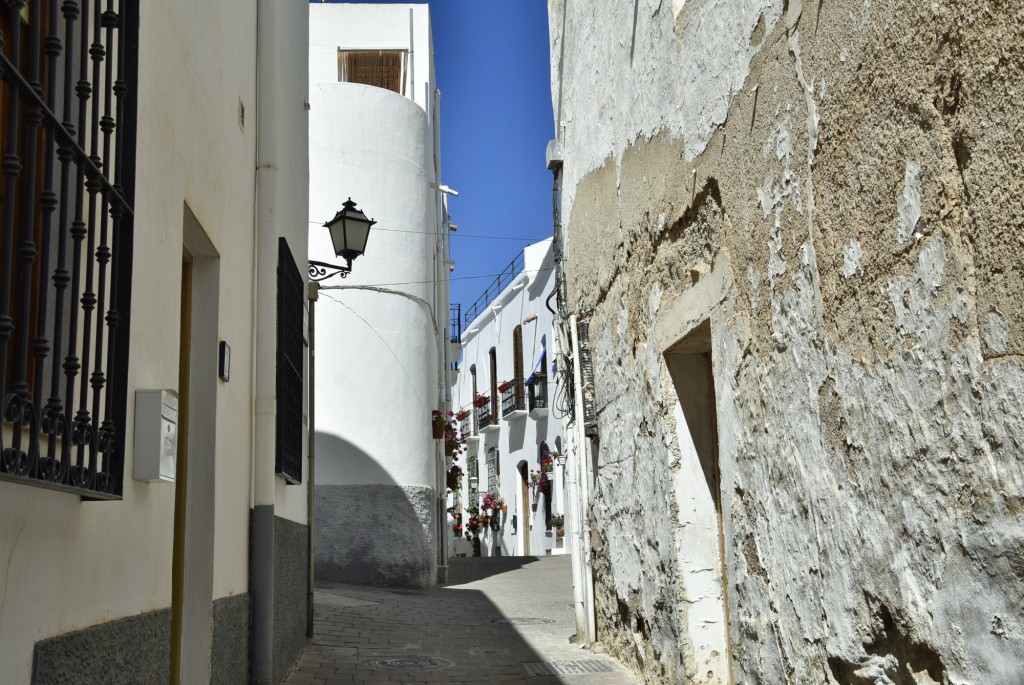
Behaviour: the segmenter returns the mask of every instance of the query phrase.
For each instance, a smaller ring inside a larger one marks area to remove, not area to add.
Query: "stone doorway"
[[[675,500],[678,505],[678,525],[676,529],[676,550],[679,581],[688,603],[683,627],[692,647],[690,671],[705,678],[695,682],[721,684],[730,683],[729,621],[723,523],[723,513],[715,388],[712,363],[710,320],[705,320],[665,351],[664,356],[678,399],[674,411],[680,460],[674,478]]]

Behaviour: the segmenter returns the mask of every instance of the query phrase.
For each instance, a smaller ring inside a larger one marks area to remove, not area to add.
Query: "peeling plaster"
[[[1006,354],[1009,338],[1009,324],[1006,318],[1001,315],[999,311],[994,308],[985,314],[981,330],[981,334],[984,342],[991,352],[995,354]]]
[[[897,237],[900,244],[908,243],[914,232],[921,215],[921,190],[918,178],[922,169],[918,164],[907,163],[905,171],[903,187],[901,193],[897,199],[898,225]]]
[[[636,141],[665,132],[684,141],[686,161],[695,159],[706,150],[713,134],[726,119],[730,105],[741,92],[753,58],[764,45],[752,46],[748,38],[763,16],[767,33],[772,32],[782,16],[783,0],[705,0],[698,2],[673,1],[673,12],[640,13],[637,19],[637,37],[632,52],[627,39],[624,46],[620,27],[633,25],[633,3],[569,3],[566,7],[566,28],[580,44],[565,52],[560,83],[555,70],[555,102],[562,102],[561,122],[566,124],[562,142],[573,150],[572,164],[566,164],[563,188],[563,213],[568,216],[574,203],[576,185],[582,177],[600,167],[609,156],[619,163],[625,150]],[[675,46],[667,53],[661,46]]]
[[[600,441],[592,506],[598,621],[608,649],[651,683],[723,683],[729,679],[701,671],[699,609],[713,594],[698,582],[709,567],[677,543],[679,530],[692,532],[699,519],[691,506],[698,470],[681,479],[686,453],[670,374],[659,352],[694,326],[708,283],[716,283],[711,332],[728,577],[733,682],[760,685],[784,682],[853,685],[912,682],[969,685],[1024,682],[1024,631],[1016,617],[1023,615],[1021,502],[1024,497],[1024,365],[1014,351],[1019,295],[984,301],[985,270],[973,192],[1001,157],[977,161],[982,132],[949,146],[950,120],[965,126],[978,102],[961,101],[959,113],[940,112],[952,75],[972,80],[974,91],[1000,100],[965,60],[955,71],[918,44],[938,26],[959,37],[949,11],[982,11],[975,0],[936,9],[888,4],[789,3],[784,27],[781,3],[772,6],[742,98],[733,97],[721,122],[678,113],[705,94],[695,81],[680,87],[679,42],[710,8],[740,15],[756,3],[682,2],[673,31],[655,21],[637,26],[637,64],[630,70],[609,53],[607,26],[621,3],[600,0],[585,5],[592,17],[567,47],[577,61],[601,65],[603,85],[577,73],[571,107],[581,128],[567,137],[564,197],[586,197],[566,226],[578,245],[625,233],[624,248],[609,256],[587,251],[571,269],[569,303],[591,319]],[[684,47],[718,70],[744,36],[735,25],[708,41],[685,38]],[[896,46],[906,78],[889,82]],[[991,44],[985,32],[970,28],[974,49]],[[1000,233],[999,256],[1019,247]],[[620,101],[608,108],[603,98],[614,88]],[[992,226],[1016,226],[1003,212]],[[716,144],[700,144],[708,130]]]
[[[843,274],[845,278],[850,278],[859,271],[863,272],[861,261],[863,254],[860,243],[856,236],[852,236],[843,251],[844,263]]]

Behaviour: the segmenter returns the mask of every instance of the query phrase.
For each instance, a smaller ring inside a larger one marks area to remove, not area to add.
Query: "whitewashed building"
[[[448,526],[449,556],[532,556],[566,553],[564,480],[560,454],[562,439],[553,361],[552,313],[548,306],[555,284],[551,239],[527,246],[475,303],[463,312],[462,355],[451,395],[461,432],[466,437],[466,450],[456,461],[449,457],[449,467],[458,466],[463,473],[458,489],[449,495]],[[504,500],[504,509],[483,506],[487,494]]]
[[[308,4],[294,0],[83,2],[51,2],[6,3],[0,16],[4,60],[0,128],[6,174],[0,208],[0,394],[0,680],[6,685],[37,683],[280,683],[306,640],[308,585],[304,337],[307,189],[305,48]]]
[[[357,259],[350,277],[324,281],[316,308],[315,430],[316,478],[316,573],[319,580],[420,587],[437,583],[443,508],[442,456],[429,428],[432,410],[445,408],[448,343],[448,230],[445,193],[440,187],[439,94],[435,87],[428,5],[353,5],[313,3],[310,7],[310,259],[336,262],[322,223],[333,217],[349,197],[376,223],[370,233],[365,255]]]

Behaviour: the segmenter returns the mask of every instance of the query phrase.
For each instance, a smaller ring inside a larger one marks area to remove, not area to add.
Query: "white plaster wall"
[[[181,261],[185,205],[193,212],[219,256],[219,336],[233,348],[231,382],[218,382],[216,454],[192,454],[193,459],[216,459],[216,501],[211,510],[215,537],[214,598],[248,591],[248,532],[252,443],[252,370],[254,203],[256,22],[251,3],[235,0],[207,3],[196,0],[141,0],[138,136],[128,414],[123,442],[127,447],[123,501],[86,503],[74,495],[0,482],[0,681],[17,685],[30,682],[33,643],[46,637],[170,605],[174,495],[174,485],[137,482],[131,479],[135,389],[177,387]],[[304,255],[305,171],[299,159],[292,159],[285,190],[303,207],[289,242],[297,255]],[[283,105],[299,113],[289,134],[298,150],[304,149],[303,97],[294,93]],[[296,26],[305,26],[305,3],[292,2],[287,13]],[[304,510],[304,488],[297,488],[286,497],[286,509]],[[239,101],[245,104],[248,119],[243,131],[238,125]],[[282,70],[304,69],[282,53]],[[304,30],[293,34],[296,43],[304,42]],[[303,55],[302,49],[290,46],[291,54]]]
[[[264,125],[273,126],[278,137],[278,149],[274,151],[276,186],[273,209],[277,219],[273,227],[275,246],[272,260],[276,268],[276,237],[281,234],[286,238],[300,274],[305,276],[308,247],[308,232],[301,218],[308,216],[309,180],[310,176],[308,151],[309,115],[305,107],[309,97],[309,86],[306,77],[308,62],[305,56],[309,39],[308,5],[300,0],[289,0],[286,10],[280,10],[275,24],[274,75],[277,89],[269,116],[274,117]],[[307,523],[307,463],[305,457],[302,461],[303,481],[301,486],[288,485],[282,477],[275,478],[274,515],[303,524]],[[264,296],[260,316],[270,316],[276,321],[276,277],[268,280],[274,286],[272,293]],[[276,365],[275,358],[258,360],[259,364]],[[308,442],[304,437],[303,456],[307,454]],[[303,411],[303,419],[308,425],[308,413]]]
[[[314,99],[317,85],[338,82],[337,50],[410,50],[409,78],[405,95],[413,100],[424,110],[430,112],[434,96],[433,55],[431,44],[428,6],[424,4],[348,4],[340,3],[322,4],[312,3],[310,7],[310,28],[309,41],[310,63],[310,81],[314,86]]]
[[[439,368],[446,338],[447,301],[436,281],[442,272],[445,241],[435,166],[435,122],[433,95],[426,109],[414,100],[376,87],[337,82],[336,47],[357,39],[367,42],[357,47],[404,47],[410,45],[408,7],[316,5],[311,7],[310,218],[310,259],[336,263],[327,230],[320,225],[335,214],[349,196],[377,224],[370,233],[365,255],[355,261],[352,275],[325,283],[316,310],[317,361],[316,378],[317,483],[322,484],[388,484],[437,486],[436,446],[431,437],[429,416],[442,402]],[[424,77],[415,90],[433,93],[429,64],[429,31],[425,6],[414,11],[415,49],[420,53],[415,73]]]
[[[522,498],[517,464],[525,459],[529,469],[539,469],[539,445],[545,440],[553,451],[562,445],[561,421],[554,407],[557,391],[551,366],[554,361],[552,315],[545,305],[554,288],[552,241],[548,239],[524,248],[524,270],[495,298],[490,307],[467,326],[463,333],[463,348],[458,378],[452,389],[452,405],[455,410],[472,407],[472,381],[470,366],[477,366],[477,393],[489,395],[491,386],[489,350],[496,347],[498,382],[514,378],[513,331],[518,324],[522,329],[524,374],[528,379],[541,353],[542,336],[546,338],[549,413],[546,418],[535,419],[528,416],[511,420],[501,419],[499,431],[483,433],[471,441],[469,449],[477,454],[479,461],[479,489],[481,496],[488,491],[487,453],[492,448],[499,450],[499,472],[498,493],[505,498],[508,508],[501,532],[485,531],[482,540],[483,556],[493,555],[495,546],[500,544],[502,556],[523,555],[525,533],[530,534],[531,555],[564,554],[568,548],[556,545],[555,533],[547,534],[542,503],[534,513]],[[556,465],[552,477],[552,514],[566,514],[563,467]],[[472,545],[464,539],[456,540],[449,521],[450,554],[472,554]],[[468,474],[459,495],[464,510],[468,505]],[[512,536],[512,515],[518,517],[518,532]],[[460,457],[459,465],[467,471],[467,454]],[[469,517],[464,513],[464,527]]]
[[[578,181],[612,157],[618,164],[626,148],[636,140],[662,133],[683,139],[687,164],[704,151],[716,129],[726,118],[732,101],[741,95],[749,67],[761,44],[753,44],[750,38],[763,14],[767,34],[771,32],[782,16],[783,0],[692,0],[591,3],[572,0],[549,0],[553,110],[556,118],[556,130],[564,146],[572,150],[573,162],[564,168],[562,205],[564,216],[570,216]],[[564,50],[562,43],[563,31],[572,37],[573,45]]]

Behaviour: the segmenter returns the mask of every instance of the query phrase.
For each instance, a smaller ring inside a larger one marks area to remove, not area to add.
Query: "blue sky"
[[[552,176],[545,166],[545,145],[554,135],[550,88],[547,4],[544,0],[429,0],[437,84],[441,92],[442,182],[461,193],[448,202],[452,221],[460,227],[451,240],[456,269],[452,274],[452,302],[468,307],[527,244],[552,235]]]

